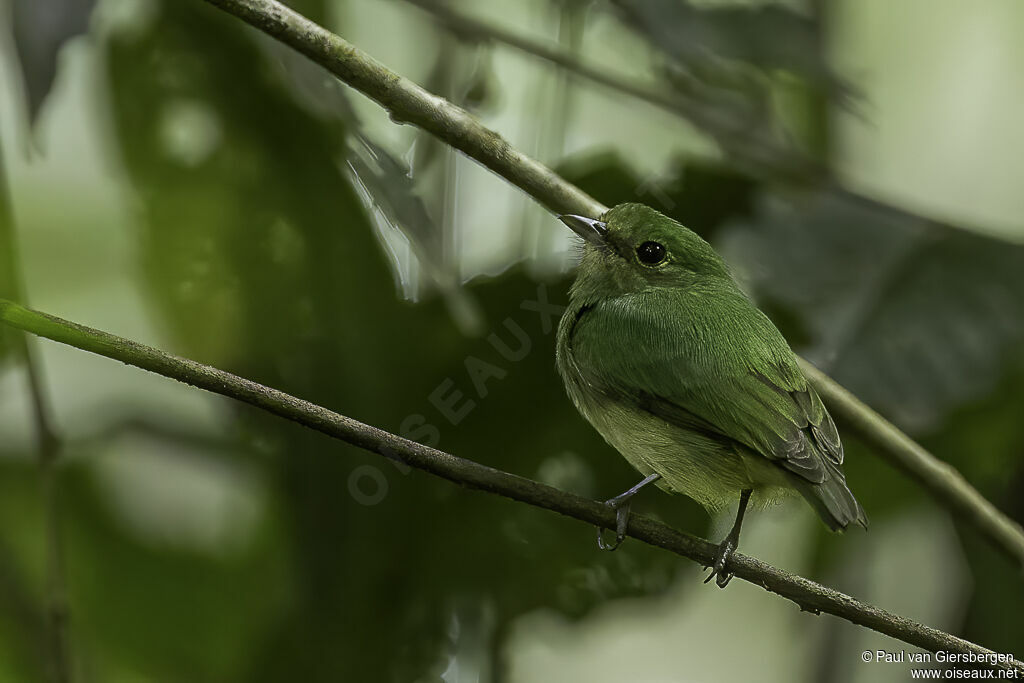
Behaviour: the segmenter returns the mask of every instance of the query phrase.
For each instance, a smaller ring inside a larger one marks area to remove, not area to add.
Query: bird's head
[[[584,240],[583,253],[578,272],[577,285],[605,296],[628,293],[662,287],[686,287],[713,281],[732,284],[731,275],[722,259],[705,240],[673,219],[642,204],[629,203],[616,206],[597,219],[574,215],[564,215],[559,218]]]

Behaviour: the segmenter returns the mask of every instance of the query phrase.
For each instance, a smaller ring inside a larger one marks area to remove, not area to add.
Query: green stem
[[[27,335],[18,333],[13,340],[14,350],[20,357],[26,377],[37,447],[45,541],[44,569],[45,573],[44,606],[46,621],[46,649],[49,660],[49,677],[56,683],[68,683],[73,680],[70,643],[68,628],[68,608],[59,520],[57,462],[61,449],[61,441],[55,428],[43,379],[41,364]],[[15,231],[13,208],[8,190],[2,149],[0,149],[0,268],[0,291],[10,290],[4,293],[25,302],[23,277],[20,268],[18,242]]]
[[[0,323],[127,364],[243,402],[348,443],[403,463],[467,487],[496,494],[608,529],[616,527],[615,512],[603,504],[543,484],[434,449],[362,423],[312,403],[209,366],[11,303],[0,300]],[[864,603],[849,596],[744,555],[734,554],[727,567],[738,577],[795,602],[805,612],[831,614],[927,650],[970,653],[994,658],[992,651],[965,640]],[[713,562],[717,546],[642,516],[631,515],[627,535],[651,545],[668,550],[706,566]],[[1024,672],[1024,663],[1014,660],[992,663],[997,668]]]

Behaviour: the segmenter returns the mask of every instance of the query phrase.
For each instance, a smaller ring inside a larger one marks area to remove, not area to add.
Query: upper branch
[[[206,0],[299,51],[384,107],[395,121],[412,123],[460,150],[514,184],[552,211],[597,216],[607,210],[604,206],[536,160],[515,150],[507,141],[478,122],[469,113],[390,70],[348,42],[274,0]],[[836,416],[842,418],[884,457],[924,486],[940,504],[963,516],[987,539],[1024,570],[1024,530],[983,497],[953,467],[937,459],[824,374],[803,363],[809,378]]]
[[[615,512],[603,504],[546,485],[437,450],[384,431],[287,394],[203,364],[0,300],[0,322],[34,334],[131,365],[246,403],[341,440],[459,484],[503,496],[612,530],[616,525]],[[989,649],[864,603],[832,589],[737,553],[730,558],[727,568],[738,577],[795,602],[802,610],[814,613],[826,612],[924,649],[978,654],[994,667],[1024,672],[1024,662],[1001,660]],[[715,560],[715,545],[639,515],[631,515],[627,535],[708,566]]]
[[[1024,564],[1024,535],[1019,525],[1000,511],[986,499],[951,465],[937,458],[872,409],[859,401],[854,395],[802,358],[799,362],[805,374],[834,414],[840,417],[851,427],[876,451],[885,455],[887,460],[920,484],[940,502],[984,534],[994,544],[1019,563]]]

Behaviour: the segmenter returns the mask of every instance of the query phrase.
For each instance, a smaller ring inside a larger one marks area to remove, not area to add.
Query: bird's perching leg
[[[752,493],[752,489],[746,489],[741,492],[739,505],[736,519],[730,532],[718,547],[717,556],[710,575],[705,579],[704,583],[709,582],[712,578],[716,578],[716,584],[723,589],[729,582],[733,575],[725,571],[725,565],[729,558],[738,546],[741,527],[745,511]]]
[[[597,531],[598,535],[598,545],[601,550],[614,551],[625,538],[627,529],[630,509],[630,500],[638,491],[648,484],[661,478],[661,474],[655,473],[646,477],[640,482],[626,491],[604,502],[608,506],[616,511],[616,538],[614,544],[606,544],[603,539],[603,529],[599,527]]]

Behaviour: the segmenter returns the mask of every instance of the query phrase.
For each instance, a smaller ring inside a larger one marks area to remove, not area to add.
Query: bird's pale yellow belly
[[[718,510],[735,502],[743,489],[754,489],[754,503],[762,505],[773,502],[790,491],[784,472],[762,457],[743,453],[741,448],[723,445],[698,433],[676,427],[653,415],[613,401],[581,401],[577,405],[580,411],[610,445],[644,476],[654,473],[662,475],[656,485],[665,490],[686,495],[710,510]]]

